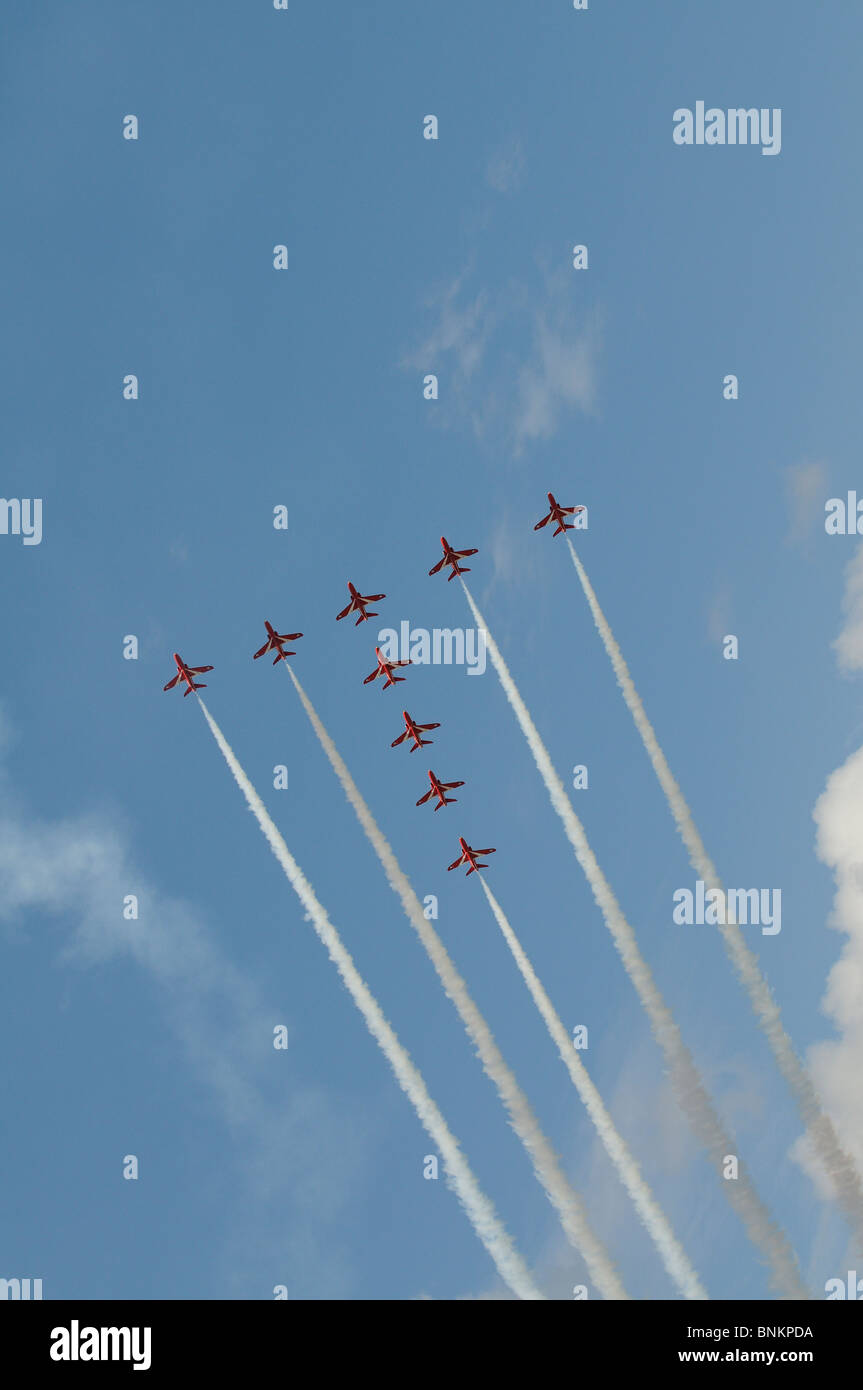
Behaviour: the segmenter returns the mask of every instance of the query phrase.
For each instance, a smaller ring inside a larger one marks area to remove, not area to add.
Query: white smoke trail
[[[455,1006],[487,1074],[497,1088],[514,1129],[531,1158],[535,1173],[557,1213],[572,1245],[582,1254],[592,1279],[604,1298],[618,1300],[628,1298],[610,1256],[593,1232],[579,1198],[568,1181],[521,1088],[502,1055],[488,1025],[431,922],[426,919],[423,908],[328,733],[291,667],[285,663],[304,709],[354,811],[383,868],[390,887],[394,891],[433,964],[446,993]]]
[[[727,952],[746,991],[759,1024],[767,1038],[779,1068],[791,1090],[813,1149],[823,1164],[842,1209],[851,1222],[859,1242],[863,1243],[863,1189],[853,1159],[844,1151],[832,1123],[823,1110],[812,1080],[804,1067],[783,1024],[780,1010],[737,922],[731,921],[719,925]],[[708,888],[721,890],[725,902],[724,887],[697,829],[692,812],[670,768],[640,698],[618,644],[571,541],[567,538],[571,556],[596,626],[615,673],[616,679],[663,791],[694,870]]]
[[[618,1131],[552,1003],[508,919],[484,878],[479,875],[483,890],[497,922],[574,1085],[603,1144],[659,1253],[666,1270],[685,1298],[695,1300],[706,1300],[708,1296],[636,1162]]]
[[[489,1199],[484,1195],[452,1132],[428,1092],[422,1076],[387,1021],[311,887],[290,852],[260,798],[202,699],[198,701],[214,738],[274,854],[303,905],[307,915],[375,1039],[387,1059],[401,1087],[442,1156],[447,1179],[503,1280],[520,1299],[530,1300],[544,1299]]]
[[[477,625],[485,630],[487,648],[506,695],[528,743],[548,793],[609,930],[630,979],[647,1014],[654,1035],[665,1056],[678,1102],[719,1175],[725,1158],[736,1152],[705,1090],[694,1061],[638,947],[634,931],[624,915],[587,839],[586,834],[512,677],[484,619],[462,579],[462,586]],[[809,1295],[799,1276],[795,1255],[782,1231],[774,1223],[740,1163],[738,1179],[722,1181],[722,1190],[743,1221],[751,1241],[761,1250],[771,1268],[774,1285],[788,1299],[809,1299]]]

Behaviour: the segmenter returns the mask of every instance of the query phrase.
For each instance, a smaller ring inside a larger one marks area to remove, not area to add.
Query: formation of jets
[[[447,867],[449,872],[465,864],[469,864],[466,877],[479,870],[489,866],[479,862],[479,856],[487,855],[496,852],[495,848],[475,849],[469,846],[464,838],[460,836],[459,841],[461,852],[460,857]]]
[[[405,724],[405,730],[392,742],[391,747],[399,746],[407,737],[413,738],[413,743],[409,752],[415,751],[420,747],[430,745],[433,741],[420,738],[420,733],[441,727],[439,723],[415,723],[405,709],[402,713]]]
[[[547,496],[550,507],[549,513],[540,520],[534,527],[535,531],[544,528],[550,521],[554,520],[557,529],[552,533],[556,536],[567,530],[574,529],[573,524],[567,524],[564,518],[568,515],[574,515],[584,510],[584,506],[568,507],[562,507],[556,500],[550,491]]]
[[[267,642],[253,655],[255,660],[274,650],[278,652],[272,664],[277,664],[279,660],[285,660],[289,656],[297,655],[292,651],[285,651],[283,644],[300,639],[303,635],[302,633],[278,634],[266,619],[264,624],[268,634]]]
[[[273,665],[297,654],[285,645],[298,640],[304,635],[300,632],[280,634],[265,620],[267,640],[253,656],[254,661],[270,653],[275,653]],[[368,605],[383,600],[386,594],[362,595],[348,580],[349,604],[335,617],[338,622],[353,613],[358,614],[355,626],[380,615],[368,610]],[[203,683],[195,681],[194,677],[215,669],[210,665],[195,667],[187,665],[177,653],[173,653],[177,672],[163,688],[166,692],[181,682],[185,685],[184,697],[207,686]],[[397,747],[407,739],[411,740],[410,752],[431,744],[434,740],[422,738],[422,734],[441,727],[439,722],[418,723],[403,709],[404,731],[393,740],[391,747]],[[547,495],[550,510],[533,528],[538,531],[554,520],[556,536],[575,527],[565,519],[585,509],[581,506],[563,507],[550,491]],[[443,555],[429,572],[431,576],[450,566],[449,580],[470,570],[458,562],[479,552],[476,548],[456,550],[441,536]],[[410,660],[388,660],[375,646],[376,667],[363,681],[368,684],[382,677],[384,690],[407,678],[394,674],[396,669],[413,664]],[[436,797],[435,811],[456,801],[446,793],[464,785],[463,781],[442,782],[433,771],[428,770],[430,788],[415,804],[420,806]],[[459,836],[460,855],[447,869],[451,871],[463,865],[468,865],[467,876],[489,866],[481,858],[496,852],[495,848],[475,849]]]
[[[458,799],[445,796],[445,792],[465,785],[464,781],[442,782],[437,778],[433,771],[429,770],[428,775],[430,783],[430,788],[416,803],[417,807],[424,804],[433,796],[437,797],[438,801],[434,808],[437,812],[443,805],[451,804]]]
[[[367,604],[380,601],[387,596],[382,593],[363,597],[349,580],[348,587],[350,595],[350,600],[348,604],[337,616],[336,621],[343,619],[353,612],[359,613],[355,626],[379,615],[375,612],[366,612]]]
[[[187,687],[184,691],[184,697],[189,695],[192,691],[207,687],[205,683],[195,683],[192,678],[194,675],[206,673],[215,668],[211,665],[206,665],[198,668],[187,666],[182,660],[179,654],[175,652],[173,658],[177,667],[177,672],[171,680],[163,687],[163,691],[168,691],[177,685],[179,681],[183,681]]]
[[[429,572],[430,577],[439,572],[445,564],[453,567],[448,577],[449,582],[456,576],[469,571],[469,567],[459,567],[458,560],[477,554],[477,548],[457,551],[450,546],[445,537],[440,538],[443,551],[443,556]]]
[[[379,648],[375,646],[375,653],[377,660],[377,667],[364,679],[363,684],[367,684],[382,676],[386,677],[382,689],[384,690],[398,682],[405,681],[405,677],[393,675],[393,671],[397,668],[413,664],[410,660],[403,660],[391,661],[384,657]]]

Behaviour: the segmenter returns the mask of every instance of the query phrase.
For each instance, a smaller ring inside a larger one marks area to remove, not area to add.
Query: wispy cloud
[[[840,632],[833,644],[839,666],[843,672],[849,673],[863,668],[863,551],[858,550],[845,570],[845,589],[842,602],[844,622]]]
[[[829,925],[847,937],[839,958],[830,970],[821,1009],[835,1025],[839,1036],[813,1045],[807,1054],[811,1073],[841,1140],[860,1168],[863,1164],[863,1110],[860,1105],[860,1075],[863,1068],[863,840],[863,748],[859,749],[831,774],[812,814],[816,824],[816,851],[820,860],[832,870],[836,888]],[[863,555],[859,552],[847,567],[843,608],[847,620],[833,646],[842,670],[860,670],[863,662]],[[829,1196],[830,1187],[813,1147],[805,1137],[795,1145],[794,1156]],[[863,1257],[863,1250],[857,1248],[854,1259]]]
[[[521,543],[525,528],[524,517],[517,519],[508,514],[497,519],[492,523],[491,533],[484,547],[485,558],[491,561],[491,572],[486,582],[485,592],[490,593],[498,583],[518,583],[526,586],[536,579],[541,569],[537,547],[524,548]]]
[[[483,290],[470,295],[464,292],[465,281],[470,278],[467,270],[427,297],[424,305],[433,314],[433,325],[421,345],[405,357],[403,365],[433,372],[447,356],[451,355],[457,371],[464,380],[469,379],[482,362],[495,319],[489,304],[489,295]]]
[[[816,523],[823,522],[823,503],[826,498],[827,471],[823,461],[794,464],[786,470],[786,484],[790,516],[788,541],[800,541],[810,534]]]
[[[601,338],[598,319],[574,306],[575,288],[561,273],[546,278],[539,290],[515,281],[494,290],[471,288],[472,271],[467,269],[425,301],[432,321],[419,348],[403,356],[402,367],[440,376],[440,396],[433,419],[445,427],[469,425],[477,436],[520,453],[526,444],[555,436],[568,411],[594,412],[597,400],[597,365]]]
[[[591,330],[575,330],[565,324],[564,314],[541,309],[535,314],[533,354],[519,374],[518,406],[514,424],[515,441],[518,448],[530,440],[551,438],[557,431],[561,415],[566,409],[575,407],[587,413],[594,408],[596,396],[595,358],[596,354],[595,333]]]
[[[347,1260],[332,1238],[347,1201],[361,1179],[370,1144],[364,1119],[340,1098],[314,1087],[283,1089],[279,1067],[282,1056],[272,1046],[274,1025],[286,1022],[287,999],[264,999],[255,984],[222,955],[193,906],[160,893],[134,863],[124,834],[103,815],[84,814],[50,822],[30,815],[17,803],[5,778],[0,784],[0,922],[19,940],[36,920],[54,917],[69,929],[59,956],[60,963],[81,968],[130,958],[157,983],[170,1027],[181,1044],[180,1055],[235,1139],[232,1159],[238,1170],[236,1209],[226,1212],[224,1277],[237,1295],[267,1297],[289,1269],[297,1270],[297,1248],[304,1247],[310,1289],[350,1293],[353,1281]],[[123,919],[123,900],[131,892],[139,898],[139,920]]]
[[[507,194],[515,192],[521,183],[525,166],[525,156],[523,143],[520,138],[514,138],[500,147],[491,158],[486,170],[486,183],[497,192]]]
[[[720,643],[727,634],[734,631],[732,615],[732,599],[730,586],[727,582],[724,582],[715,590],[711,599],[707,615],[707,627],[710,640],[715,643]]]
[[[836,889],[830,925],[847,937],[838,962],[831,969],[822,1008],[840,1033],[837,1039],[818,1043],[810,1049],[809,1060],[813,1077],[842,1138],[859,1164],[863,1164],[863,1109],[860,1104],[860,1076],[863,1069],[863,747],[830,776],[813,812],[817,828],[816,848],[819,858],[833,871]],[[797,1147],[797,1156],[817,1178],[819,1170],[813,1163],[805,1145]]]

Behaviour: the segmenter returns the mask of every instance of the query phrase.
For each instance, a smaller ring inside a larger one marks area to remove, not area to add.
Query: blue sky
[[[446,872],[459,836],[498,847],[488,877],[568,1025],[589,1025],[588,1067],[713,1297],[765,1297],[768,1280],[666,1090],[660,1056],[493,672],[419,666],[397,691],[363,688],[379,624],[334,624],[350,578],[365,592],[386,591],[379,626],[462,627],[470,620],[459,585],[428,577],[442,531],[458,546],[478,546],[470,583],[562,775],[585,762],[591,787],[572,796],[594,847],[763,1196],[791,1238],[814,1296],[847,1267],[847,1230],[790,1153],[800,1125],[714,932],[672,926],[671,894],[695,879],[617,689],[561,540],[532,533],[547,491],[590,508],[579,550],[710,851],[729,885],[782,887],[783,932],[751,937],[800,1051],[834,1034],[820,1003],[842,939],[828,928],[834,883],[816,854],[812,809],[829,776],[860,744],[859,686],[839,672],[832,649],[855,539],[824,535],[823,502],[859,485],[859,190],[853,161],[862,16],[855,5],[749,5],[502,3],[242,4],[120,6],[95,0],[59,11],[21,6],[7,18],[2,81],[5,303],[3,496],[43,498],[43,543],[2,535],[3,975],[4,1277],[43,1277],[45,1297],[268,1298],[279,1283],[295,1298],[474,1298],[503,1292],[487,1256],[446,1186],[421,1178],[429,1143],[313,934],[190,699],[162,695],[173,653],[213,666],[206,699],[546,1291],[561,1299],[584,1277],[446,998],[377,866],[284,673],[252,659],[265,621],[305,633],[294,666],[420,895],[439,895],[439,929],[636,1298],[669,1298],[673,1291],[597,1142],[474,881]],[[697,102],[782,108],[782,151],[675,146],[671,113]],[[403,708],[441,724],[428,760],[391,748]],[[455,808],[414,810],[428,767],[466,782]],[[140,894],[140,922],[122,921],[123,894]],[[740,660],[723,661],[720,638],[739,635]],[[589,271],[571,269],[573,244],[589,245]],[[440,400],[422,398],[425,373],[439,375]],[[721,398],[727,372],[739,375],[740,400]],[[276,1023],[290,1028],[286,1054],[270,1046]],[[121,1178],[126,1153],[140,1158],[139,1181]],[[121,138],[126,113],[140,117],[140,139]],[[139,376],[140,400],[122,399],[125,374]],[[421,138],[425,114],[438,115],[439,140]],[[139,637],[140,659],[123,660],[124,635]],[[270,524],[276,504],[290,509],[286,533]],[[289,246],[289,270],[272,269],[278,243]],[[273,791],[273,765],[284,763],[290,786]]]

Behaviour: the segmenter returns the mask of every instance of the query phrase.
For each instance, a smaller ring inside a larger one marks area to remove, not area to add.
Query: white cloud
[[[816,851],[820,860],[832,870],[835,884],[834,902],[828,924],[846,938],[839,956],[828,975],[826,991],[821,1002],[822,1012],[832,1021],[838,1036],[811,1046],[806,1057],[814,1086],[836,1129],[840,1143],[863,1170],[863,1109],[860,1104],[860,1077],[863,1070],[863,748],[859,749],[831,774],[812,814],[816,825]],[[863,556],[859,552],[846,569],[846,586],[843,605],[847,620],[834,646],[840,667],[850,671],[863,665]],[[824,1197],[833,1197],[832,1186],[806,1135],[794,1144],[791,1155],[807,1171]]]
[[[461,303],[463,285],[467,276],[466,272],[457,277],[442,290],[427,299],[427,307],[436,310],[436,323],[422,345],[405,360],[407,365],[426,371],[438,371],[441,358],[448,354],[453,354],[457,369],[464,379],[469,379],[482,361],[493,322],[489,309],[487,293],[481,292]]]
[[[792,541],[799,541],[809,533],[815,524],[823,522],[823,505],[827,483],[827,471],[823,462],[808,462],[792,466],[787,470],[786,477],[791,522],[788,539]]]
[[[551,438],[558,430],[564,411],[577,409],[590,413],[596,405],[597,324],[574,315],[571,302],[572,287],[563,275],[551,276],[537,295],[524,284],[512,282],[493,294],[485,290],[471,294],[466,291],[470,272],[466,269],[437,295],[426,300],[435,320],[420,348],[403,358],[402,366],[440,375],[440,397],[431,419],[445,426],[468,423],[479,438],[494,434],[496,443],[506,443],[518,454],[527,442]]]
[[[732,614],[732,598],[730,586],[725,581],[714,593],[708,611],[707,619],[708,633],[711,642],[721,643],[724,637],[734,630]]]
[[[521,140],[516,138],[500,148],[491,159],[486,170],[486,183],[496,191],[505,194],[516,190],[521,182],[525,165],[524,148]]]
[[[553,437],[557,429],[561,412],[568,407],[576,407],[589,412],[594,406],[596,391],[594,363],[595,349],[591,334],[551,325],[545,312],[540,311],[535,316],[533,357],[520,371],[518,405],[514,427],[517,446],[529,440]]]
[[[517,581],[521,584],[526,584],[537,578],[540,568],[538,547],[525,548],[523,543],[526,521],[524,517],[515,520],[510,516],[499,518],[494,524],[489,538],[484,548],[485,555],[491,562],[491,572],[485,582],[484,593],[489,594],[498,582],[509,583]]]
[[[628,1293],[636,1299],[673,1297],[672,1286],[601,1142],[580,1107],[576,1104],[564,1149],[570,1178],[588,1202],[591,1224],[619,1264]],[[652,1185],[658,1176],[671,1174],[682,1191],[691,1166],[699,1162],[699,1152],[651,1046],[642,1044],[628,1053],[615,1083],[605,1088],[604,1100]],[[590,1283],[582,1261],[557,1228],[548,1234],[534,1265],[534,1273],[548,1300],[572,1301],[574,1286]],[[698,1206],[709,1222],[720,1221],[721,1192],[708,1189]],[[496,1299],[498,1292],[489,1286],[468,1296],[478,1301]],[[693,1257],[687,1231],[676,1231]]]
[[[832,967],[821,1007],[838,1029],[839,1038],[817,1044],[809,1050],[809,1063],[813,1078],[842,1140],[859,1164],[863,1166],[863,1107],[860,1102],[860,1078],[863,1073],[863,747],[830,776],[813,813],[817,828],[816,850],[820,859],[832,869],[837,887],[830,925],[847,937],[838,961]],[[817,1171],[804,1145],[798,1145],[796,1155],[817,1177]]]
[[[842,604],[845,620],[839,635],[833,644],[840,669],[847,673],[863,668],[863,550],[858,550],[845,570],[845,589]]]
[[[235,1208],[225,1212],[225,1274],[241,1297],[268,1280],[255,1296],[268,1297],[287,1261],[296,1269],[297,1250],[302,1247],[311,1282],[345,1294],[352,1288],[348,1262],[334,1239],[335,1227],[367,1161],[370,1140],[366,1123],[350,1102],[313,1087],[281,1087],[279,1066],[284,1057],[272,1047],[273,1026],[287,1022],[285,997],[275,1006],[221,953],[192,906],[161,894],[133,864],[123,834],[103,816],[85,815],[49,822],[28,815],[15,803],[4,780],[0,794],[0,920],[19,941],[32,920],[53,917],[70,927],[59,960],[82,967],[130,958],[157,981],[170,1026],[181,1044],[179,1058],[208,1092],[236,1141],[225,1161],[239,1168]],[[140,919],[127,921],[121,913],[125,895],[138,894]]]
[[[11,721],[0,703],[0,761],[4,758],[15,742],[15,734]],[[5,770],[0,763],[0,778],[5,774]]]

